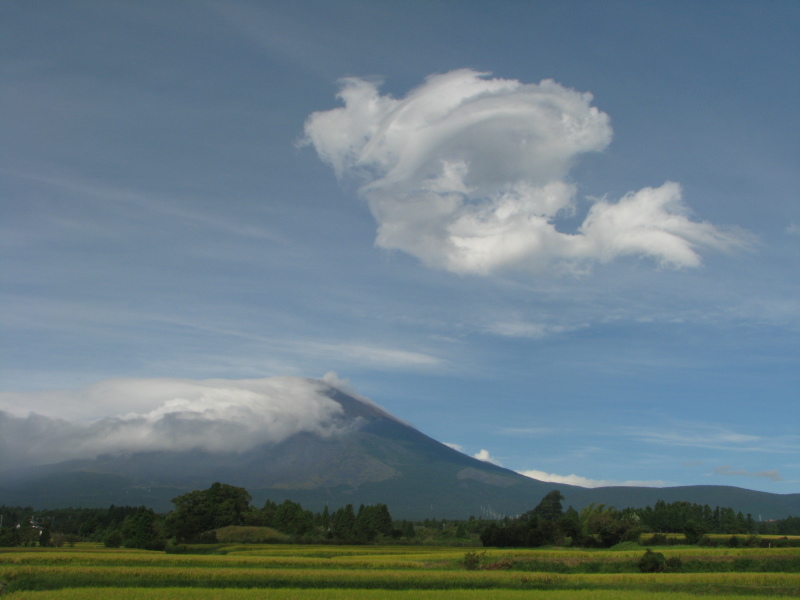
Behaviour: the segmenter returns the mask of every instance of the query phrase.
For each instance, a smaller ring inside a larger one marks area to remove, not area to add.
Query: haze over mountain
[[[351,504],[385,502],[395,516],[412,518],[516,515],[533,507],[550,490],[559,489],[576,509],[595,501],[620,507],[652,505],[659,499],[725,506],[766,519],[800,514],[800,494],[779,495],[721,486],[695,486],[672,488],[613,487],[591,489],[539,481],[464,454],[429,437],[353,391],[333,375],[317,380],[288,377],[234,381],[222,380],[163,380],[106,382],[90,390],[89,394],[105,395],[111,404],[120,408],[139,406],[139,410],[89,421],[55,419],[33,413],[23,416],[0,411],[0,503],[49,507],[145,504],[162,511],[171,509],[170,499],[189,490],[207,488],[214,480],[247,488],[258,505],[268,498],[278,501],[288,497],[314,509]]]

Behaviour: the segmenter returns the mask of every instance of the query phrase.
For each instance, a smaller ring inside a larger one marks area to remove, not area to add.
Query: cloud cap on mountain
[[[49,416],[30,411],[27,415],[19,414],[19,406],[30,406],[25,398],[35,398],[35,393],[5,394],[0,405],[0,469],[50,463],[79,458],[92,458],[105,453],[117,454],[148,451],[184,451],[200,449],[212,452],[242,452],[263,444],[280,442],[297,433],[308,432],[325,437],[349,430],[355,424],[346,419],[342,406],[328,395],[332,386],[329,377],[326,381],[289,377],[237,380],[133,379],[109,380],[62,396],[74,404],[85,403],[85,411],[119,408],[129,411],[93,420],[67,420],[54,415],[58,406],[51,406]]]

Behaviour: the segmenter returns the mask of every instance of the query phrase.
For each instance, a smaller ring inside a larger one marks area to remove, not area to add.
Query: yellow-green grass
[[[800,573],[658,573],[578,574],[526,573],[517,571],[395,570],[354,569],[344,570],[316,569],[203,568],[125,567],[27,567],[0,569],[0,577],[8,581],[9,591],[66,589],[81,587],[160,587],[247,588],[295,588],[318,589],[328,588],[390,590],[501,589],[620,589],[689,591],[700,590],[727,592],[779,593],[791,594],[793,589],[800,594]]]
[[[425,591],[416,590],[396,591],[392,590],[283,589],[270,591],[268,598],[272,600],[481,600],[489,598],[493,600],[694,600],[698,597],[694,593],[676,592],[647,592],[623,590],[493,590],[489,593],[482,590],[447,590]],[[8,595],[9,600],[186,600],[260,600],[265,598],[264,591],[259,589],[233,590],[229,589],[153,588],[76,588],[78,589],[40,592],[16,592]],[[704,600],[751,600],[764,597],[755,595],[727,595],[712,594],[703,596]],[[774,600],[780,600],[797,596],[769,596]]]
[[[184,596],[162,594],[179,587],[187,597],[250,597],[217,595],[227,588],[246,593],[246,588],[269,589],[269,598],[399,598],[476,598],[517,598],[515,590],[541,597],[536,589],[559,593],[548,598],[628,598],[620,592],[633,592],[637,598],[679,598],[681,594],[697,595],[724,594],[800,597],[800,572],[687,572],[644,574],[632,571],[645,550],[585,551],[553,549],[472,550],[480,555],[485,569],[470,572],[463,568],[464,549],[405,546],[340,546],[236,545],[216,548],[224,554],[200,555],[82,547],[55,549],[5,549],[0,552],[0,586],[7,581],[5,592],[9,597],[49,598],[32,594],[56,593],[62,599],[74,590],[90,588],[81,598],[101,598],[110,589],[127,594],[118,598],[179,598]],[[796,570],[800,549],[679,548],[663,551],[668,556],[680,556],[685,562],[700,560],[713,565],[745,559],[759,560],[773,571]],[[554,571],[588,566],[612,566],[603,572]],[[793,568],[783,569],[780,557],[785,558]],[[617,564],[628,572],[610,572]],[[658,595],[666,590],[674,595]],[[480,595],[468,595],[476,589]]]
[[[465,554],[464,549],[430,547],[364,546],[231,545],[218,548],[218,554],[171,554],[138,550],[69,548],[53,549],[25,548],[0,550],[0,567],[13,565],[66,566],[130,566],[244,568],[253,567],[269,568],[370,569],[449,569],[459,565]],[[526,549],[503,550],[493,549],[470,549],[479,555],[484,564],[511,561],[516,564],[534,563],[540,567],[548,564],[574,567],[588,563],[631,563],[639,559],[645,548],[621,551]],[[731,562],[738,559],[783,559],[800,558],[800,548],[752,549],[682,547],[657,548],[668,558],[676,556],[685,561],[698,560],[709,562]]]
[[[215,530],[215,534],[218,541],[222,543],[254,543],[277,542],[285,542],[289,540],[290,536],[268,527],[242,526],[230,526],[221,528]]]

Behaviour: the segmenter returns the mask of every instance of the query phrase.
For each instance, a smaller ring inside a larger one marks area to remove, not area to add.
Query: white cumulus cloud
[[[345,106],[312,114],[305,122],[305,139],[340,178],[353,176],[360,181],[360,190],[378,223],[377,246],[409,253],[428,265],[460,273],[484,274],[511,267],[535,272],[554,268],[573,269],[627,255],[647,257],[667,267],[694,267],[700,264],[700,248],[724,249],[745,243],[746,234],[692,220],[675,182],[634,192],[617,201],[595,200],[577,233],[566,233],[557,229],[558,222],[577,213],[576,187],[566,176],[581,154],[605,150],[613,135],[608,116],[592,105],[592,95],[567,88],[549,79],[534,85],[491,77],[487,74],[465,69],[429,76],[423,84],[400,99],[380,94],[377,82],[358,78],[344,79],[338,96]]]
[[[497,459],[491,455],[489,451],[485,449],[481,449],[481,450],[473,455],[473,457],[479,460],[497,465],[498,466],[502,466],[502,463]]]

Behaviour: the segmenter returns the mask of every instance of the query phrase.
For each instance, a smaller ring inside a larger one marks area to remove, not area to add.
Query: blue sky
[[[0,409],[21,417],[31,411],[53,418],[84,421],[138,408],[96,391],[122,378],[129,397],[159,378],[238,380],[285,376],[318,377],[333,371],[356,390],[438,440],[538,478],[590,485],[635,482],[657,485],[720,484],[784,493],[800,492],[800,112],[800,6],[795,2],[351,2],[41,2],[5,1],[0,8],[0,230],[2,297]]]

